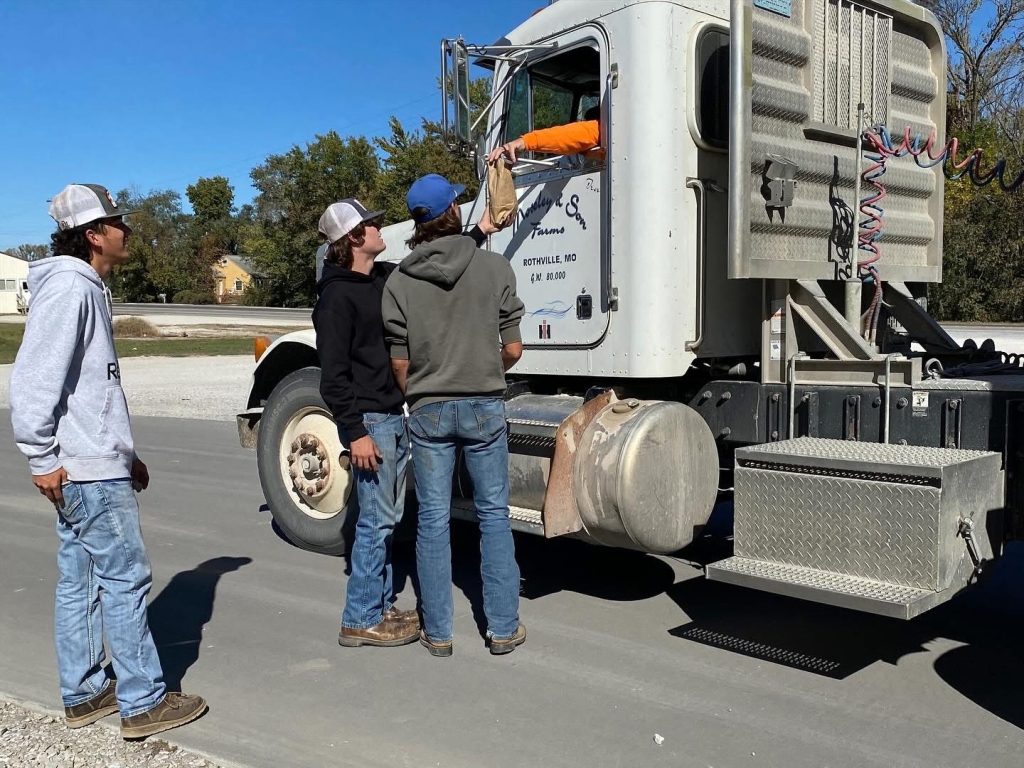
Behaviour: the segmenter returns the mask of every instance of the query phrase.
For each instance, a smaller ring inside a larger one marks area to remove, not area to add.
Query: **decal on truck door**
[[[601,196],[599,192],[600,170],[569,178],[562,178],[520,190],[519,216],[513,227],[492,236],[492,248],[508,257],[517,277],[517,292],[525,304],[527,316],[535,318],[536,335],[528,343],[567,345],[587,345],[595,343],[602,336],[607,323],[606,309],[596,303],[585,312],[578,311],[578,297],[591,294],[601,286]]]

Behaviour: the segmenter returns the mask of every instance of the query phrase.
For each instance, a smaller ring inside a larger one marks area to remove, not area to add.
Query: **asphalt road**
[[[473,614],[479,598],[475,541],[471,527],[456,527],[456,653],[451,659],[435,659],[417,645],[394,649],[340,649],[336,641],[346,562],[296,550],[275,536],[257,483],[254,456],[238,447],[233,424],[138,417],[135,422],[139,453],[149,464],[154,484],[142,497],[144,528],[155,573],[150,615],[169,677],[210,699],[210,714],[170,736],[185,745],[252,766],[629,766],[744,766],[886,768],[950,766],[1019,767],[1024,746],[1024,607],[1020,598],[1024,551],[1017,549],[1001,561],[987,584],[912,623],[885,620],[707,582],[693,563],[566,542],[518,538],[528,642],[507,658],[487,655]],[[0,649],[0,691],[53,706],[59,704],[51,636],[55,563],[54,514],[29,485],[26,466],[12,443],[7,412],[0,413]],[[409,547],[398,549],[400,606],[413,605]],[[703,544],[688,556],[708,560],[728,553],[728,543],[720,539]]]
[[[114,316],[143,316],[160,325],[218,324],[286,326],[290,325],[312,327],[311,309],[297,309],[250,307],[231,305],[187,305],[150,303],[138,304],[118,303],[113,305]]]

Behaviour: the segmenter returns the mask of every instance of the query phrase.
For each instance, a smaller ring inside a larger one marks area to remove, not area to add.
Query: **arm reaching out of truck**
[[[587,119],[580,121],[529,132],[516,139],[494,149],[487,157],[488,163],[494,163],[506,157],[514,164],[517,160],[517,152],[532,151],[551,154],[568,155],[585,153],[600,146],[601,142],[599,114],[599,108],[595,107],[587,112]]]

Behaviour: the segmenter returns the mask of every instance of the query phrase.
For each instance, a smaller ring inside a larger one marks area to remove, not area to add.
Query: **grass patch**
[[[126,338],[136,339],[143,338],[160,338],[164,334],[142,317],[126,316],[114,319],[112,326],[115,339]]]
[[[119,358],[141,356],[168,356],[175,357],[200,356],[249,355],[253,353],[253,337],[236,337],[234,338],[167,338],[145,339],[116,339],[115,345]],[[25,325],[12,323],[0,323],[0,364],[12,363],[20,346]]]

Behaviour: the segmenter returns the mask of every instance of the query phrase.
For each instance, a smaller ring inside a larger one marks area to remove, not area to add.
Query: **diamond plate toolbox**
[[[966,584],[974,570],[960,520],[970,519],[978,558],[982,561],[993,559],[1001,550],[1004,477],[999,453],[865,443],[809,438],[797,439],[736,450],[734,555],[766,563],[807,568],[838,575],[862,578],[897,586],[938,592]]]

